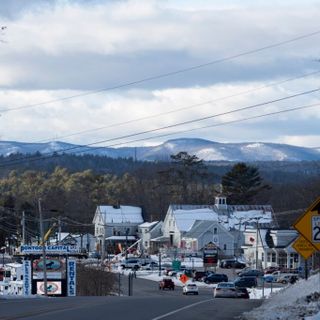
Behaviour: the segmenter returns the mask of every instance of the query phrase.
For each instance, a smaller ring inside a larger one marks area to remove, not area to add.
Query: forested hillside
[[[97,204],[118,204],[139,206],[143,208],[143,212],[145,220],[153,220],[164,219],[169,203],[212,204],[222,178],[232,167],[235,163],[205,163],[193,156],[179,154],[172,157],[172,162],[136,162],[131,159],[114,159],[96,156],[79,156],[69,155],[57,156],[35,161],[39,155],[28,156],[28,160],[19,160],[23,155],[17,155],[0,159],[0,205],[8,212],[12,212],[12,223],[21,223],[15,217],[20,217],[23,209],[32,217],[37,215],[37,209],[38,198],[42,199],[43,209],[47,217],[58,216],[68,217],[82,223],[91,223]],[[267,162],[250,164],[258,169],[264,181],[270,187],[263,190],[252,198],[248,203],[265,204],[271,204],[277,212],[289,211],[294,214],[297,210],[306,208],[319,194],[320,188],[319,162],[282,163],[278,162],[274,163]],[[284,222],[289,220],[281,218]]]

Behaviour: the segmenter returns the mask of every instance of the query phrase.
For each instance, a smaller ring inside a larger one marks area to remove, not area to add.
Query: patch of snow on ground
[[[306,297],[312,293],[320,291],[320,273],[312,276],[307,280],[299,280],[295,285],[290,285],[284,289],[273,295],[259,307],[243,315],[242,319],[251,320],[278,320],[306,319],[311,320],[320,319],[319,310],[320,312],[320,299],[308,299],[312,301],[307,301]]]

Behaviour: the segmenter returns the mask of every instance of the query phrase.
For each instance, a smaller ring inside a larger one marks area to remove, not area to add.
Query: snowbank
[[[308,280],[299,280],[295,285],[290,285],[274,294],[259,307],[243,315],[241,319],[252,320],[275,320],[279,319],[284,320],[301,319],[316,320],[320,320],[320,315],[314,317],[320,310],[320,274],[311,276]]]

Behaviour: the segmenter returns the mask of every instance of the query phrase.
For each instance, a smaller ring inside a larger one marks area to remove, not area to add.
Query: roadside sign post
[[[300,235],[297,239],[292,246],[304,259],[304,265],[305,279],[309,278],[308,277],[308,265],[307,261],[310,256],[314,253],[320,250],[320,196],[309,207],[304,213],[294,224],[294,228],[298,231]]]
[[[318,250],[320,250],[320,196],[294,224],[294,228],[307,240]]]
[[[306,260],[310,257],[311,257],[313,253],[317,251],[317,249],[307,240],[302,236],[300,235],[295,241],[292,245],[293,248]]]

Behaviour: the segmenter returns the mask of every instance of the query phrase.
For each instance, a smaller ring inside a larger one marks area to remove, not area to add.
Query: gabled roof
[[[223,229],[226,232],[228,232],[222,225],[217,222],[219,221],[213,221],[197,220],[193,225],[190,230],[183,235],[183,237],[190,238],[198,238],[204,233],[209,230],[213,230],[213,227],[216,226]],[[234,237],[231,235],[230,235],[230,236]]]
[[[268,225],[272,223],[272,213],[273,211],[271,206],[259,206],[255,205],[237,206],[228,206],[226,210],[218,210],[216,206],[206,205],[178,205],[174,204],[169,206],[168,212],[171,212],[175,219],[178,229],[182,232],[190,230],[190,229],[197,219],[198,220],[217,221],[227,229],[231,229],[244,230],[245,225],[255,224],[257,218],[260,225]]]
[[[205,220],[218,221],[218,216],[216,212],[209,208],[202,208],[198,209],[193,209],[189,210],[179,209],[173,211],[173,215],[174,215],[177,226],[180,231],[188,231],[192,226],[195,222],[197,220]]]
[[[142,213],[142,209],[140,207],[126,206],[122,206],[122,205],[118,207],[108,206],[98,206],[97,208],[97,212],[99,212],[103,217],[103,221],[106,223],[126,223],[139,224],[143,223]]]

